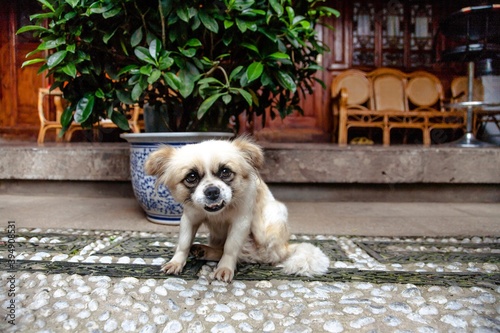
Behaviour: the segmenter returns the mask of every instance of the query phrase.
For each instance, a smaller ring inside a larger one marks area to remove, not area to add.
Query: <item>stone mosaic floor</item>
[[[311,242],[322,248],[332,261],[328,275],[312,279],[284,275],[276,268],[259,265],[240,265],[234,282],[227,284],[210,280],[209,275],[215,263],[190,260],[182,275],[173,277],[162,274],[158,268],[172,255],[176,239],[175,234],[128,231],[100,231],[57,229],[5,229],[0,235],[0,273],[3,287],[0,291],[1,316],[0,331],[47,332],[81,331],[98,332],[345,332],[353,331],[372,332],[500,332],[500,237],[438,238],[403,238],[294,235],[292,241]],[[196,241],[203,242],[207,235],[199,234]]]

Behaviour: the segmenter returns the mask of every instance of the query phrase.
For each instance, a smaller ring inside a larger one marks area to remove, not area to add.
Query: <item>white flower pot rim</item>
[[[199,142],[200,140],[217,138],[226,139],[231,138],[235,136],[235,134],[231,132],[156,132],[152,133],[124,133],[119,136],[131,143],[138,142]]]

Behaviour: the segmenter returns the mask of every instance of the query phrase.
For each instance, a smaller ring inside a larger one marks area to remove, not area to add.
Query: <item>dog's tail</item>
[[[288,257],[278,266],[282,267],[284,273],[292,275],[299,275],[311,277],[327,273],[330,263],[329,258],[317,247],[308,243],[293,243],[288,245]]]

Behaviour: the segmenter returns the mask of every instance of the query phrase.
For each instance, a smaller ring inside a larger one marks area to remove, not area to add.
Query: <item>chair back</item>
[[[347,100],[348,108],[365,108],[366,105],[370,97],[370,83],[364,72],[355,69],[351,69],[343,72],[336,76],[332,83],[332,96],[336,96],[342,88],[348,91]]]
[[[391,110],[408,111],[408,105],[406,99],[405,84],[406,79],[404,73],[394,69],[386,68],[381,68],[371,72],[369,76],[372,81],[373,95],[371,108],[374,110]]]
[[[463,102],[468,100],[468,76],[459,76],[461,77],[456,77],[452,80],[450,88],[452,97],[452,101],[456,103],[459,102]],[[473,101],[483,101],[483,87],[481,79],[474,79],[473,88]]]

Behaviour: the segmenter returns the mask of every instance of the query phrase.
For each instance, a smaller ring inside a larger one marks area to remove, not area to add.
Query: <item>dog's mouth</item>
[[[205,205],[204,209],[207,211],[212,213],[215,212],[219,211],[225,207],[225,201],[222,201],[218,203],[214,203],[209,205]]]

